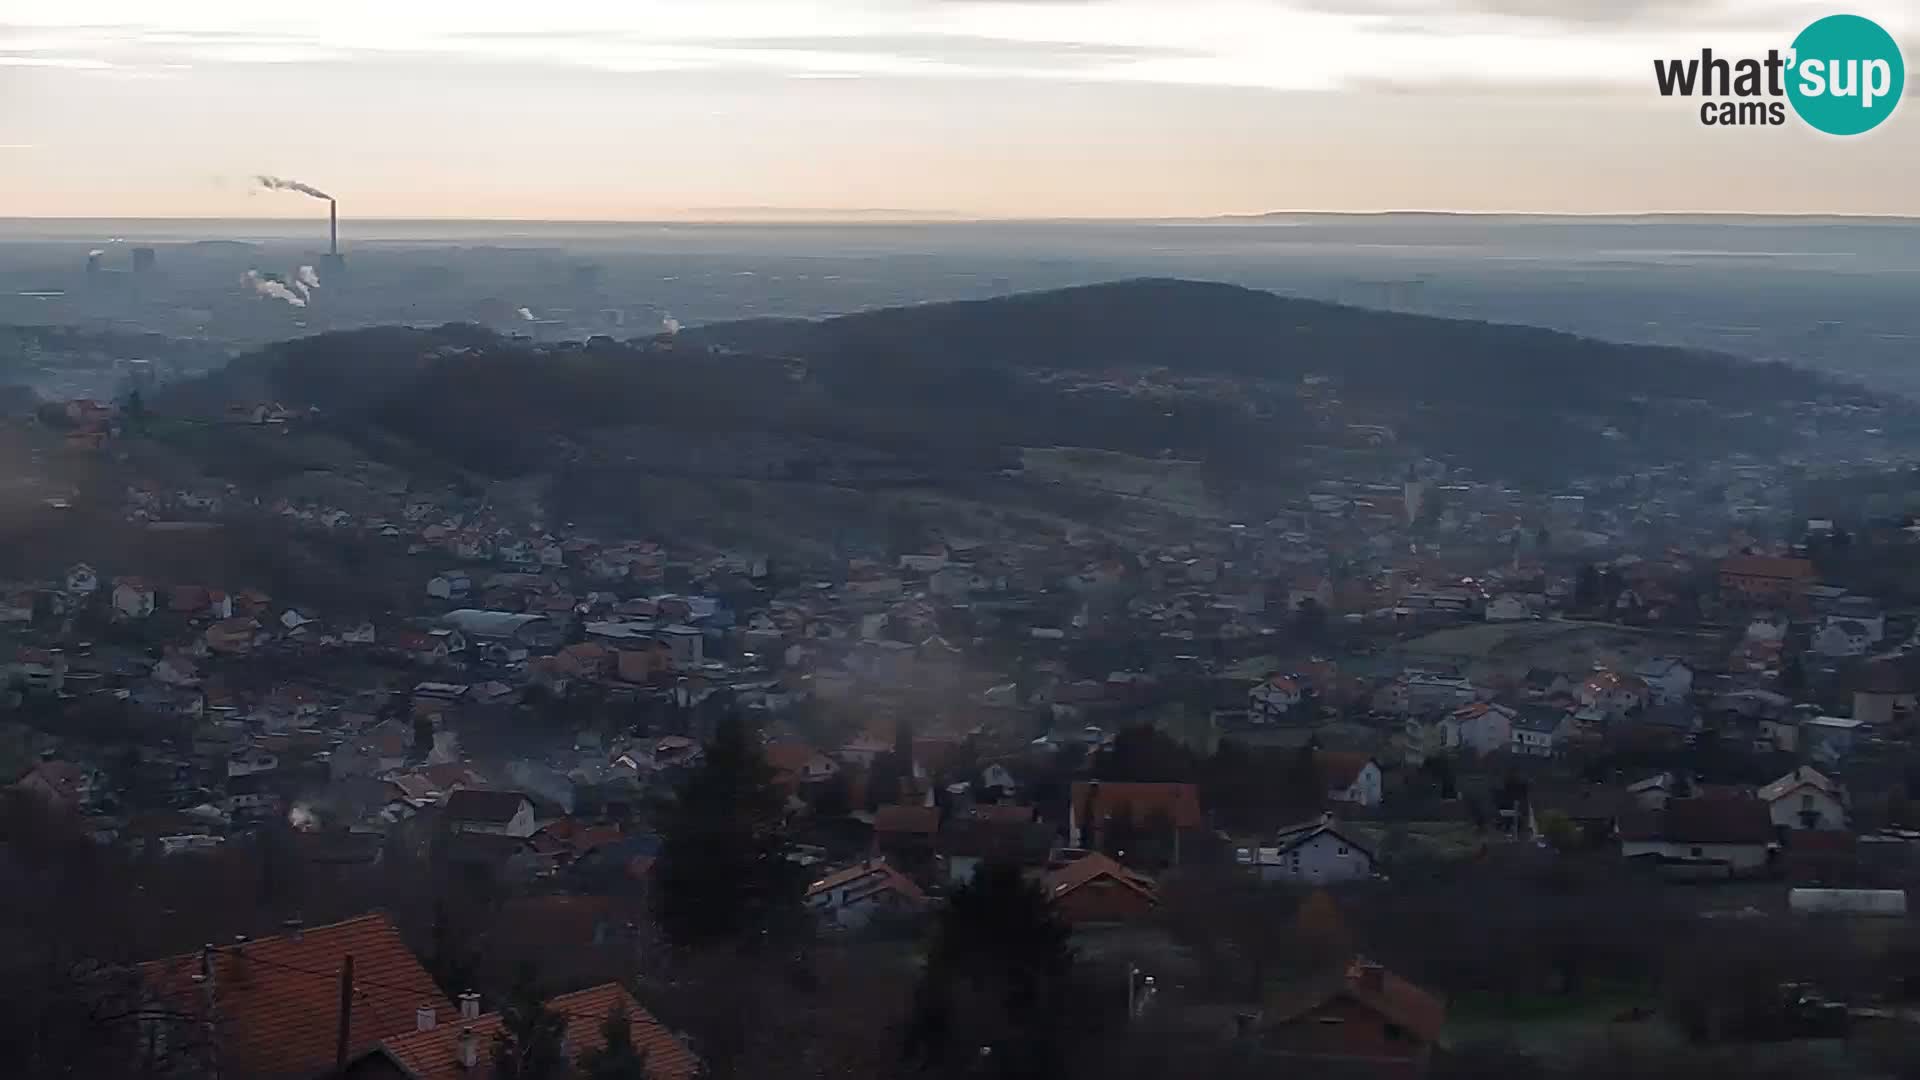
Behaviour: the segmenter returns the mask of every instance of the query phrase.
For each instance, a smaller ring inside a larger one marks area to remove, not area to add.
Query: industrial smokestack
[[[338,254],[337,243],[337,202],[329,198],[329,216],[330,238],[329,254],[330,258],[337,258]]]

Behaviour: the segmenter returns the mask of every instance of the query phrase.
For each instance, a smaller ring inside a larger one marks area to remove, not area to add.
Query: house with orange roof
[[[812,883],[805,894],[805,906],[825,926],[837,929],[855,929],[866,925],[876,917],[891,916],[902,917],[918,914],[927,908],[928,898],[918,885],[883,858],[872,858],[831,873]]]
[[[480,1013],[478,995],[462,996],[459,1012],[442,1015],[422,1008],[411,1031],[393,1034],[354,1058],[344,1075],[351,1080],[489,1080],[496,1075],[492,1044],[503,1023],[499,1012]],[[604,1027],[609,1016],[623,1010],[629,1019],[632,1041],[644,1060],[644,1073],[648,1080],[692,1080],[700,1071],[699,1061],[686,1046],[616,982],[550,998],[545,1008],[566,1018],[561,1047],[570,1066],[604,1046]]]
[[[1302,699],[1302,688],[1298,680],[1286,674],[1274,673],[1254,686],[1248,693],[1249,718],[1255,723],[1275,723],[1284,720]]]
[[[278,1080],[304,1080],[326,1075],[337,1067],[341,1024],[343,968],[352,962],[346,1005],[347,1061],[353,1061],[386,1039],[416,1030],[422,1011],[451,1016],[451,1005],[404,942],[388,916],[373,913],[328,926],[301,929],[296,924],[281,936],[218,946],[139,965],[136,972],[147,991],[163,1010],[153,1043],[170,1048],[202,1047],[221,1075]]]
[[[1372,961],[1356,958],[1343,971],[1281,990],[1268,1000],[1258,1042],[1260,1052],[1275,1058],[1352,1070],[1354,1075],[1409,1077],[1422,1075],[1446,1024],[1445,1001]]]
[[[1817,582],[1817,571],[1812,561],[1804,558],[1743,554],[1726,558],[1718,568],[1717,580],[1722,600],[1747,606],[1795,605],[1803,599],[1806,588]]]
[[[1204,827],[1197,785],[1169,783],[1079,781],[1072,785],[1069,809],[1068,836],[1078,840],[1078,846],[1091,850],[1098,848],[1102,830],[1117,815],[1126,814],[1136,826],[1144,826],[1161,815],[1171,822],[1175,830],[1173,860],[1178,863],[1182,834]]]
[[[1383,773],[1377,761],[1368,753],[1361,751],[1316,751],[1314,755],[1315,764],[1326,790],[1326,799],[1332,802],[1369,806],[1378,805],[1383,797]]]
[[[1090,851],[1068,862],[1048,869],[1041,878],[1042,889],[1057,913],[1066,921],[1075,925],[1130,922],[1151,916],[1158,903],[1157,885],[1152,878],[1129,869],[1104,854]]]
[[[840,766],[833,759],[802,742],[784,740],[770,743],[764,748],[764,757],[774,772],[774,784],[790,795],[797,794],[804,785],[830,780],[840,772]]]
[[[238,616],[211,624],[205,632],[204,637],[207,648],[216,653],[232,655],[248,652],[253,648],[261,633],[261,626],[255,619],[245,616]]]

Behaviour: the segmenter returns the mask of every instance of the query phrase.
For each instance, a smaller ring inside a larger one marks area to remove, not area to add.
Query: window
[[[1814,810],[1814,796],[1811,794],[1803,794],[1801,797],[1801,808],[1804,810]]]
[[[1349,854],[1347,846],[1342,845],[1337,848],[1337,856],[1344,857]]]
[[[1338,1016],[1324,1015],[1316,1017],[1318,1023],[1326,1025],[1336,1025],[1344,1022],[1344,1018]]]
[[[1690,849],[1690,857],[1698,858],[1703,857],[1703,847],[1695,846]]]

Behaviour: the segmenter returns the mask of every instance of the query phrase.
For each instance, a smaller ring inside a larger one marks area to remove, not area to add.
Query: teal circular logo
[[[1896,108],[1904,87],[1904,62],[1898,43],[1879,24],[1857,15],[1832,15],[1808,25],[1794,41],[1787,95],[1797,114],[1812,127],[1830,135],[1855,135],[1869,131],[1884,121]]]

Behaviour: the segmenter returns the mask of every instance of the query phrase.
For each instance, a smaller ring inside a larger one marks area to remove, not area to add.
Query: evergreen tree
[[[1602,582],[1598,568],[1590,563],[1582,566],[1576,577],[1573,601],[1577,609],[1585,609],[1592,608],[1600,602]]]
[[[1057,916],[1041,886],[1028,880],[1014,863],[996,862],[980,867],[971,882],[953,893],[937,924],[907,1026],[906,1056],[924,1068],[939,1070],[975,1068],[984,1062],[996,1075],[1012,1077],[1059,1076],[1064,1072],[1064,1020],[1069,1004],[1068,982],[1073,964],[1069,929]]]
[[[424,714],[414,715],[412,722],[412,736],[410,750],[410,757],[424,760],[430,755],[434,744],[434,727],[432,717]]]
[[[477,975],[477,958],[461,939],[452,924],[446,904],[442,901],[434,904],[430,948],[428,962],[429,972],[437,985],[451,998],[473,989]]]
[[[781,796],[772,784],[774,773],[736,715],[722,719],[702,763],[685,782],[664,829],[662,855],[655,870],[654,913],[664,931],[676,945],[692,947],[747,940],[759,932],[785,928],[797,909],[801,885],[798,865],[785,859]]]
[[[598,1049],[579,1055],[578,1073],[582,1080],[646,1080],[646,1053],[636,1047],[632,1039],[631,1018],[624,1005],[619,1005],[609,1014],[602,1027],[604,1045]]]
[[[566,1075],[568,1065],[563,1052],[567,1019],[565,1015],[548,1009],[541,995],[531,966],[521,965],[506,1001],[502,1004],[500,1027],[494,1038],[493,1051],[494,1075],[499,1080],[556,1080]]]

